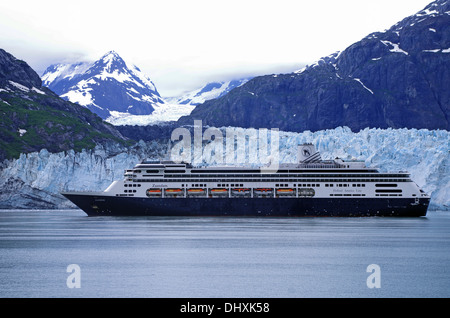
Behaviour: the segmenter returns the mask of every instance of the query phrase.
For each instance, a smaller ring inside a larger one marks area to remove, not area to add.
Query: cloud
[[[16,0],[0,2],[0,47],[26,61],[41,75],[47,66],[54,63],[97,59],[109,50],[115,50],[128,62],[133,62],[151,77],[161,94],[166,96],[201,86],[204,80],[212,80],[216,76],[262,75],[263,72],[274,73],[288,72],[290,67],[297,69],[306,63],[311,63],[323,56],[345,48],[370,33],[388,28],[403,18],[424,8],[430,0],[381,0],[374,2],[355,0],[326,0],[318,1],[284,0],[271,1],[259,0],[239,0],[217,1],[212,0],[122,1],[81,0],[77,1],[42,0],[38,1]]]

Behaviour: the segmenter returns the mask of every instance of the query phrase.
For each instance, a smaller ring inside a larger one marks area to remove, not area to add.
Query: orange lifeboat
[[[250,193],[250,189],[248,188],[233,188],[232,191],[233,194],[241,195],[248,194]]]
[[[150,188],[146,190],[146,195],[149,197],[160,197],[162,193],[161,189],[157,188]]]
[[[200,193],[204,193],[204,189],[196,188],[192,188],[194,189],[190,189],[186,190],[189,191],[187,192],[193,194]]]
[[[255,191],[263,193],[269,193],[273,191],[273,189],[271,188],[256,188]]]
[[[278,188],[280,189],[276,189],[276,194],[280,196],[294,196],[295,194],[295,190],[291,188]]]
[[[184,190],[179,188],[170,188],[163,190],[165,191],[165,195],[169,197],[173,197],[184,196]]]
[[[211,189],[211,193],[218,194],[223,194],[228,192],[228,190],[224,188],[214,188],[216,189]]]
[[[275,190],[278,192],[276,193],[290,194],[294,192],[294,190],[289,188],[281,188],[283,189],[279,189]]]
[[[205,195],[206,192],[205,189],[199,188],[190,188],[192,189],[187,189],[187,195],[190,196],[200,196]]]
[[[257,195],[264,195],[262,196],[272,195],[273,191],[273,188],[255,188],[254,190],[254,194]]]
[[[179,188],[169,188],[164,190],[166,191],[164,192],[174,194],[179,194],[183,192],[183,190]]]

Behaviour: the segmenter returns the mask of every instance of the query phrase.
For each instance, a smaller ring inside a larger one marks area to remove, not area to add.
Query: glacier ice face
[[[155,125],[178,120],[180,117],[189,115],[195,107],[191,105],[186,105],[172,104],[167,103],[155,106],[155,110],[149,115],[135,115],[128,113],[118,112],[114,111],[110,111],[110,115],[105,121],[110,123],[116,126],[131,125],[144,126],[151,125]]]
[[[44,149],[38,152],[23,154],[17,160],[6,160],[0,173],[0,208],[73,208],[73,205],[60,195],[60,191],[104,191],[111,182],[122,178],[124,170],[131,168],[137,163],[148,158],[158,159],[163,157],[168,145],[161,145],[154,142],[145,143],[141,142],[128,149],[123,148],[109,149],[98,146],[93,150],[77,153],[73,151],[54,153],[50,153]]]
[[[314,132],[306,131],[302,133],[279,132],[279,163],[297,163],[297,145],[308,142],[313,143],[320,152],[323,160],[337,158],[363,160],[368,167],[378,168],[383,172],[409,171],[412,179],[426,192],[432,196],[430,209],[450,210],[450,132],[444,130],[408,129],[365,129],[355,133],[346,127]],[[169,143],[141,142],[130,148],[110,148],[98,147],[91,151],[51,153],[45,150],[28,154],[22,154],[19,159],[3,162],[0,172],[0,208],[69,208],[75,207],[58,193],[69,190],[84,191],[89,190],[104,191],[112,181],[122,179],[124,170],[129,169],[144,159],[168,159],[167,154]],[[224,136],[227,129],[232,129],[236,135],[251,135],[257,133],[256,129],[224,127],[220,128]],[[214,159],[218,158],[205,150],[208,143],[204,143],[201,165],[215,165]],[[247,153],[247,163],[251,165],[260,165],[260,161],[254,153]],[[238,151],[245,151],[246,145],[236,144]]]

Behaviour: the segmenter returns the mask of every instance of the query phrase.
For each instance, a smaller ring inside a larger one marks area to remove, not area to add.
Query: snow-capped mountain
[[[252,78],[250,76],[249,78],[235,79],[235,80],[216,82],[212,82],[208,83],[200,88],[182,95],[183,96],[168,98],[167,100],[171,102],[176,104],[187,105],[198,105],[203,103],[208,100],[215,99],[223,96],[233,89],[242,85]]]
[[[149,115],[160,106],[165,104],[152,81],[135,65],[129,66],[115,51],[110,51],[98,60],[94,62],[81,62],[73,64],[55,64],[48,67],[42,76],[43,85],[49,88],[63,98],[70,101],[86,107],[104,119],[110,117],[113,112],[122,114],[143,115]]]
[[[417,13],[404,19],[385,31],[372,33],[340,52],[321,59],[316,63],[293,73],[261,76],[254,78],[221,98],[207,101],[194,109],[191,114],[178,120],[179,125],[191,125],[195,119],[201,119],[204,125],[219,127],[226,126],[264,128],[277,128],[287,131],[296,131],[332,129],[341,126],[348,126],[355,132],[368,127],[389,128],[405,128],[450,129],[450,91],[447,86],[450,81],[450,0],[436,0]]]

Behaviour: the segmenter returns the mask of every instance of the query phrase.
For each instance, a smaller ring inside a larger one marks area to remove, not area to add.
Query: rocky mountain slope
[[[19,60],[1,48],[0,50],[0,161],[9,158],[17,158],[22,153],[38,151],[45,148],[50,152],[57,152],[71,150],[80,151],[84,149],[93,149],[96,145],[109,143],[128,144],[127,140],[111,125],[102,121],[102,119],[85,108],[62,99],[55,93],[43,86],[39,76],[26,62]]]
[[[431,3],[423,10],[403,20],[384,32],[373,33],[343,51],[321,59],[316,63],[294,73],[256,77],[223,97],[197,105],[190,115],[179,119],[178,124],[193,124],[194,119],[203,119],[203,124],[217,127],[226,126],[278,128],[287,131],[319,130],[347,126],[356,131],[369,127],[450,129],[450,27],[450,0],[439,0]]]

